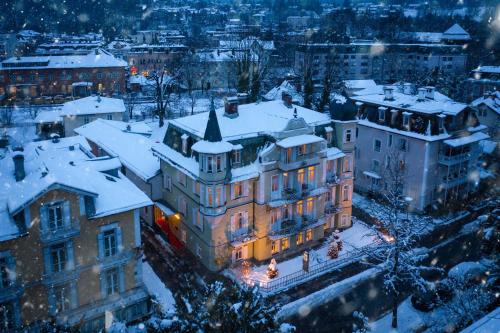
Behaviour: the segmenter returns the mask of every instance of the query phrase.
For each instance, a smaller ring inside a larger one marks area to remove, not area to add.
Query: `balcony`
[[[250,228],[246,229],[240,229],[230,233],[230,239],[232,246],[240,246],[246,243],[248,243],[256,240],[257,239],[255,230],[253,228]]]
[[[74,237],[80,234],[80,225],[78,220],[74,220],[71,224],[63,226],[64,227],[54,229],[50,229],[42,230],[40,234],[40,239],[43,243],[47,243],[55,241],[63,240]]]
[[[335,175],[331,175],[327,176],[326,180],[326,184],[330,186],[340,185],[341,179],[338,175],[333,174]]]
[[[283,220],[280,222],[275,223],[268,234],[270,236],[283,236],[293,234],[307,227],[311,227],[319,222],[323,221],[311,215],[302,214],[304,215],[294,215],[293,217]]]
[[[330,205],[326,205],[324,211],[326,216],[327,215],[332,215],[338,213],[342,211],[342,206],[338,204],[328,204]]]
[[[461,174],[457,176],[456,177],[451,175],[447,177],[445,175],[442,179],[442,183],[439,185],[444,189],[449,189],[455,187],[459,185],[465,184],[468,182],[468,178],[467,174]]]
[[[319,164],[320,159],[319,152],[312,153],[306,154],[298,156],[294,159],[288,160],[286,157],[279,161],[278,166],[282,171],[288,171],[303,168],[312,165]]]
[[[448,156],[443,153],[439,153],[438,157],[438,161],[440,164],[447,165],[454,165],[460,163],[466,162],[474,158],[475,158],[475,153],[471,152],[467,152],[467,153],[455,155]]]

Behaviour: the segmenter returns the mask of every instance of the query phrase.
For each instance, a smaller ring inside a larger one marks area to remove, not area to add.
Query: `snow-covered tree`
[[[352,332],[355,333],[366,333],[370,331],[370,329],[368,325],[368,317],[365,316],[362,312],[354,311],[353,314],[353,325]]]
[[[276,315],[280,307],[270,303],[262,296],[257,287],[249,288],[245,287],[241,288],[237,284],[225,285],[221,282],[216,282],[207,286],[204,290],[200,291],[194,286],[189,278],[184,278],[181,289],[176,295],[177,312],[175,317],[163,323],[166,332],[203,332],[207,333],[214,332],[244,333],[257,332],[280,332],[280,325],[276,320]],[[156,320],[153,326],[162,326],[160,321]]]
[[[404,156],[398,151],[394,150],[389,153],[385,170],[382,174],[382,179],[386,186],[385,190],[381,192],[384,205],[378,205],[377,215],[379,219],[377,224],[373,228],[373,235],[376,239],[376,245],[367,250],[362,250],[367,258],[366,262],[383,270],[384,274],[384,286],[386,290],[392,297],[392,327],[397,329],[398,321],[398,306],[402,292],[410,286],[423,289],[427,283],[421,276],[421,271],[432,269],[423,265],[422,260],[427,256],[417,250],[418,242],[426,225],[425,220],[418,218],[410,218],[406,212],[408,203],[404,194],[404,187],[407,183]]]
[[[335,259],[338,258],[339,253],[338,244],[335,240],[332,240],[329,245],[328,250],[328,255],[331,259]]]

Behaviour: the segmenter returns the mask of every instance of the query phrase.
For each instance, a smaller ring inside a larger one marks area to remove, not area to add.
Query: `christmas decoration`
[[[275,278],[278,274],[277,263],[275,259],[273,258],[272,258],[267,270],[267,274],[270,279],[271,279]]]

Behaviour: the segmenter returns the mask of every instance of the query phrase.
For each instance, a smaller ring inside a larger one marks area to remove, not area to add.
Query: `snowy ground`
[[[327,254],[329,244],[326,240],[319,248],[310,251],[310,266],[325,263],[339,262],[339,264],[346,261],[351,257],[355,259],[359,258],[359,252],[354,250],[373,244],[374,241],[373,230],[363,223],[353,218],[353,226],[350,228],[341,232],[340,236],[344,246],[337,259],[331,259]],[[240,280],[252,281],[252,283],[257,283],[262,286],[273,282],[266,274],[268,263],[252,267],[249,274],[243,279],[240,267],[231,268],[226,270],[224,274],[231,277],[235,277]],[[278,263],[277,266],[279,273],[278,278],[297,273],[302,271],[302,265],[303,255],[301,253],[294,257]],[[283,286],[281,289],[289,287],[291,286]],[[303,281],[308,280],[305,276]],[[328,273],[327,270],[321,273]]]
[[[162,313],[175,312],[175,301],[172,293],[164,284],[156,274],[148,263],[144,261],[143,266],[143,280],[146,287],[149,293],[156,298],[156,301],[161,305]]]
[[[426,215],[419,214],[410,212],[407,215],[407,212],[400,212],[400,218],[405,219],[408,217],[411,220],[419,221],[418,220],[427,222],[428,226],[425,231],[425,233],[429,233],[433,231],[436,227],[448,224],[459,218],[463,217],[466,212],[458,212],[437,218]],[[360,209],[370,216],[379,220],[382,220],[387,217],[384,214],[385,210],[381,204],[374,200],[366,197],[358,193],[353,193],[353,197],[352,200],[353,204],[356,208]]]

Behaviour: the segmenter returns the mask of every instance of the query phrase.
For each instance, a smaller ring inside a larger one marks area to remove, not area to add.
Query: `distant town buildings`
[[[127,63],[116,58],[108,52],[101,49],[96,49],[85,55],[51,56],[34,56],[12,57],[2,62],[0,69],[0,94],[3,104],[10,104],[20,102],[27,102],[33,104],[63,103],[68,97],[77,97],[88,96],[91,92],[111,96],[125,93],[125,70]]]
[[[500,66],[480,66],[473,70],[470,77],[465,82],[465,94],[468,103],[487,94],[491,92],[500,91]]]

